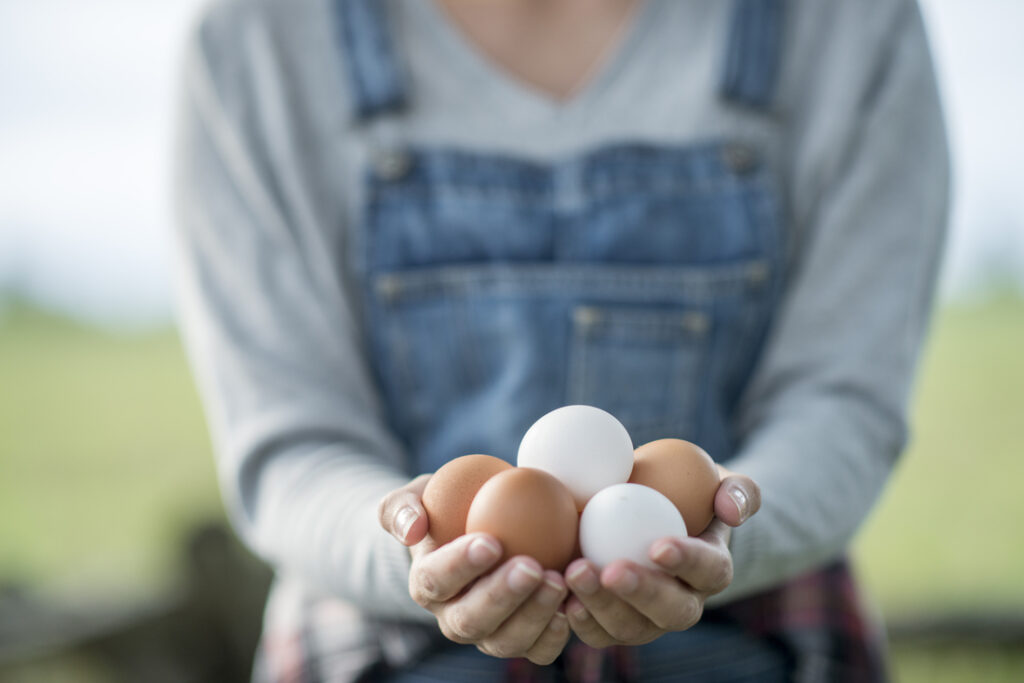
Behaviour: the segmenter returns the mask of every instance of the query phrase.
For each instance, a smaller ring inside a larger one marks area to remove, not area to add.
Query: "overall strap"
[[[402,109],[407,102],[406,83],[393,42],[384,0],[334,0],[336,8],[336,18],[352,94],[354,115],[362,121],[385,113],[392,113]]]
[[[721,85],[721,95],[727,99],[743,105],[762,108],[770,106],[776,84],[781,54],[784,7],[784,0],[734,0],[733,11]]]

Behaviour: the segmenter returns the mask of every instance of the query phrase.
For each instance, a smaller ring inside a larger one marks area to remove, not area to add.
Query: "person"
[[[203,12],[186,53],[176,172],[181,325],[213,433],[226,506],[241,536],[277,570],[253,677],[272,681],[423,680],[879,680],[885,677],[877,630],[857,591],[843,551],[881,490],[905,441],[907,397],[931,304],[947,214],[948,159],[939,99],[920,11],[914,0],[832,1],[516,0],[215,0]],[[511,460],[527,426],[550,409],[573,403],[599,406],[621,419],[636,444],[670,436],[697,442],[730,471],[716,497],[717,522],[700,538],[660,541],[651,550],[663,573],[620,562],[602,571],[579,559],[559,575],[522,556],[499,564],[499,541],[478,533],[435,548],[419,498],[427,474],[454,457],[479,451]]]

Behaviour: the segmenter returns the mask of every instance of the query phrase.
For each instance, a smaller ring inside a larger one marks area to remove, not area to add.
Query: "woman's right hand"
[[[493,536],[481,533],[464,535],[439,548],[429,535],[427,517],[420,499],[430,475],[423,475],[382,498],[378,512],[381,526],[409,548],[412,560],[408,587],[412,598],[436,617],[442,633],[456,643],[473,644],[485,654],[501,658],[524,657],[537,664],[550,664],[563,650],[570,635],[568,622],[560,607],[568,593],[561,573],[543,569],[537,561],[527,556],[515,556],[488,573],[502,555],[501,545]]]

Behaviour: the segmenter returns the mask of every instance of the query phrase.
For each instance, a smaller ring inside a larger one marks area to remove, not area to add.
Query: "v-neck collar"
[[[515,111],[517,119],[563,117],[575,111],[587,108],[596,102],[631,59],[655,15],[654,7],[658,0],[643,0],[632,10],[627,25],[621,30],[617,40],[605,51],[587,79],[569,99],[560,99],[517,77],[476,46],[433,0],[415,0],[411,4],[420,9],[425,23],[424,30],[437,30],[438,40],[452,62],[451,69],[467,71],[467,82],[481,81],[487,82],[493,103],[499,112]]]

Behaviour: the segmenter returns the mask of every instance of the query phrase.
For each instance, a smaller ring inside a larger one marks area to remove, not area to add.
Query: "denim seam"
[[[555,288],[582,288],[594,297],[607,296],[649,295],[652,290],[662,291],[678,300],[703,300],[719,295],[744,292],[751,288],[759,288],[758,275],[770,269],[766,258],[722,266],[666,267],[652,266],[630,267],[626,270],[607,265],[591,266],[561,263],[503,266],[493,269],[485,265],[455,265],[386,272],[377,275],[374,282],[375,291],[387,304],[439,295],[472,294],[494,294],[525,295],[548,294]]]
[[[425,181],[396,182],[393,186],[381,185],[372,201],[382,207],[398,206],[404,210],[409,199],[421,200],[425,199],[451,201],[525,203],[536,209],[536,202],[556,203],[557,195],[553,188],[533,191],[488,190],[475,186],[450,183],[443,187],[432,187]],[[611,186],[593,186],[586,188],[587,197],[592,201],[601,201],[643,191],[645,198],[660,198],[665,196],[688,197],[702,194],[731,192],[739,195],[764,188],[760,178],[753,178],[743,181],[730,177],[719,181],[667,183],[645,183],[632,181]]]

